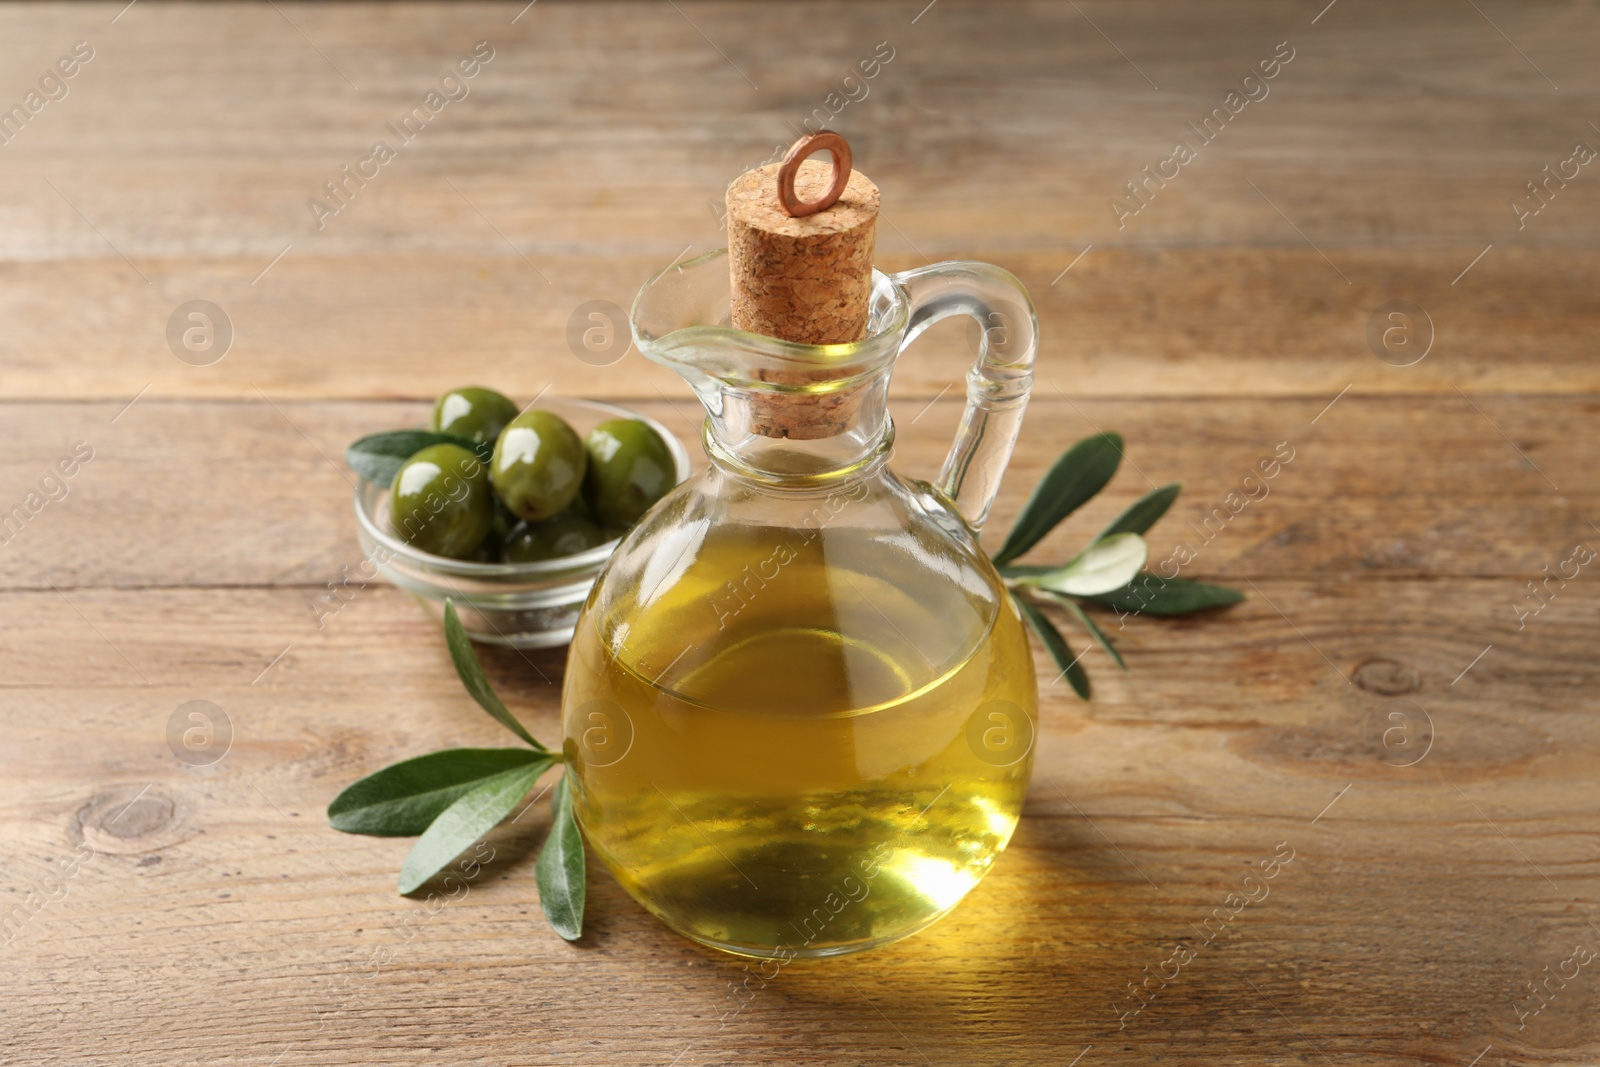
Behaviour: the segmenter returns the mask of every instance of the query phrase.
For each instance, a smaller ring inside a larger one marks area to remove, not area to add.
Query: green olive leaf
[[[1143,535],[1161,518],[1178,496],[1182,488],[1180,483],[1172,483],[1151,491],[1140,498],[1099,535],[1096,540],[1102,540],[1119,533],[1131,532]]]
[[[447,644],[452,660],[463,685],[484,710],[514,734],[538,751],[547,751],[544,745],[537,741],[505,706],[490,685],[456,611],[453,600],[445,599],[444,626]]]
[[[548,758],[495,775],[461,796],[440,814],[420,837],[404,861],[398,885],[401,895],[412,893],[500,822],[524,797],[538,778],[555,761]]]
[[[425,430],[400,430],[373,434],[362,437],[346,448],[346,463],[362,478],[386,487],[390,486],[399,470],[411,456],[429,446],[440,444],[452,444],[475,452],[484,463],[491,463],[493,454],[492,445],[481,445],[465,437]]]
[[[545,768],[553,764],[552,757],[525,749],[508,748],[486,749],[462,748],[441,751],[390,765],[346,787],[326,809],[331,826],[344,832],[383,836],[415,836],[423,833],[434,820],[464,794],[503,772],[541,762]]]
[[[1082,700],[1090,700],[1090,687],[1087,675],[1063,637],[1039,608],[1013,592],[1012,599],[1025,620],[1044,646]]]
[[[1127,585],[1144,565],[1148,552],[1147,545],[1138,533],[1118,533],[1092,543],[1064,566],[1048,573],[1024,579],[1026,583],[1058,593],[1083,596],[1105,593]]]
[[[1102,433],[1078,442],[1059,458],[1034,490],[1001,548],[992,558],[996,565],[1006,564],[1023,554],[1045,536],[1061,521],[1102,489],[1114,474],[1122,456],[1123,440],[1117,433]]]
[[[1036,587],[1031,593],[1067,610],[1090,634],[1095,641],[1124,672],[1128,670],[1125,662],[1108,637],[1085,611],[1070,597],[1058,595]]]
[[[553,818],[549,835],[536,861],[535,871],[541,907],[550,926],[564,939],[572,941],[581,937],[586,899],[586,868],[583,842],[573,811],[568,779],[565,775],[556,786],[552,801]]]
[[[1126,585],[1103,593],[1085,595],[1085,599],[1111,607],[1125,613],[1143,613],[1155,616],[1175,616],[1241,602],[1244,598],[1242,592],[1228,587],[1207,584],[1181,578],[1167,578],[1145,572]]]
[[[1058,565],[1033,565],[1012,564],[997,567],[998,572],[1005,578],[1026,580],[1050,574],[1060,569]]]

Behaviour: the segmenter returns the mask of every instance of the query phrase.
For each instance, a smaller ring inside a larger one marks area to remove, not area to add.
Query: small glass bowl
[[[452,559],[420,551],[389,533],[388,488],[360,479],[354,497],[359,543],[365,556],[389,582],[410,593],[431,617],[442,620],[446,598],[453,599],[465,631],[476,641],[520,648],[554,648],[570,642],[582,603],[620,540],[613,540],[579,554],[541,562],[492,564]],[[582,437],[601,422],[617,418],[639,419],[651,427],[667,444],[676,466],[674,484],[679,484],[691,473],[689,456],[679,440],[660,423],[624,408],[595,401],[551,397],[539,401],[538,408],[558,414]]]

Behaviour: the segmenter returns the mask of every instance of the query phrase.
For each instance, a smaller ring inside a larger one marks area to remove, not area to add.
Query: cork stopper
[[[731,281],[731,323],[735,328],[808,345],[852,343],[865,337],[872,290],[871,276],[880,191],[864,174],[851,170],[849,148],[838,135],[822,131],[796,142],[783,164],[770,164],[745,173],[729,186],[726,197]],[[775,394],[751,399],[750,430],[765,436],[809,440],[837,435],[849,427],[859,401],[855,388],[834,392]],[[848,375],[848,369],[765,370],[760,377],[780,385],[805,386]],[[823,148],[834,152],[833,164],[803,158]]]

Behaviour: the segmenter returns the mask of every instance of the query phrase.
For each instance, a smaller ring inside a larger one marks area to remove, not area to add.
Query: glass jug
[[[863,950],[916,932],[955,906],[991,866],[1016,827],[1031,770],[1037,691],[1026,629],[977,539],[1014,444],[1031,384],[1037,325],[1025,290],[1015,276],[985,263],[943,263],[890,276],[875,271],[867,335],[861,342],[813,347],[731,329],[726,249],[659,272],[641,289],[632,313],[639,350],[687,378],[708,412],[702,438],[711,463],[656,505],[620,544],[577,621],[563,692],[565,754],[577,813],[591,847],[630,894],[670,927],[701,943],[747,956],[787,959]],[[982,329],[977,362],[968,375],[968,406],[937,485],[901,480],[886,467],[895,432],[886,405],[891,369],[900,351],[932,323],[958,312],[977,318]],[[772,436],[773,414],[800,410],[826,417],[803,438]]]

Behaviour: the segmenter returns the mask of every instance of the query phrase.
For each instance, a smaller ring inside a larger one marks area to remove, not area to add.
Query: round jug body
[[[879,461],[825,484],[762,484],[713,466],[662,501],[618,548],[577,623],[564,690],[564,745],[577,813],[593,849],[630,894],[670,927],[699,942],[732,952],[781,959],[852,952],[905,937],[951,909],[984,876],[1012,835],[1028,784],[1036,722],[1036,685],[1025,627],[995,571],[947,499],[926,485],[900,481]]]

